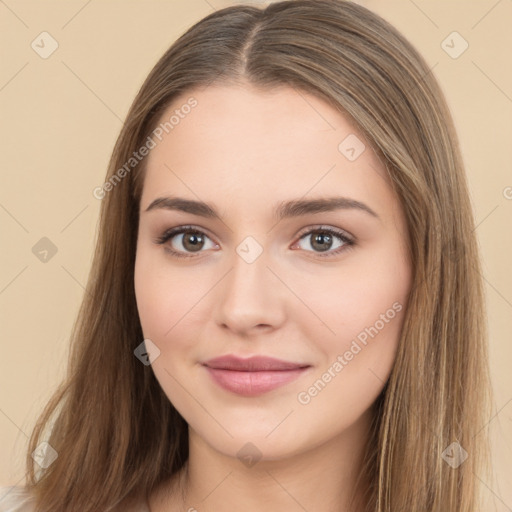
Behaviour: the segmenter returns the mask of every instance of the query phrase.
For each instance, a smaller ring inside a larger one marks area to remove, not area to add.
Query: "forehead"
[[[314,146],[324,149],[328,147],[332,150],[331,154],[338,154],[337,141],[340,135],[357,134],[359,138],[363,138],[355,124],[323,99],[295,88],[285,86],[269,89],[256,88],[250,85],[240,86],[215,85],[196,89],[180,95],[170,104],[160,118],[160,125],[165,128],[164,123],[173,117],[173,125],[168,133],[163,134],[164,139],[170,134],[177,144],[183,139],[189,141],[194,138],[194,143],[198,149],[208,149],[212,146],[219,151],[228,148],[236,149],[238,154],[261,154],[261,146],[267,149],[292,150],[294,155],[308,154]],[[193,108],[188,107],[192,99],[196,103]],[[153,156],[159,155],[159,150],[152,152]]]
[[[156,145],[148,155],[141,209],[157,195],[168,193],[211,198],[214,190],[221,190],[247,206],[258,200],[273,202],[290,197],[333,195],[336,191],[342,195],[378,195],[379,189],[386,188],[386,177],[382,163],[352,121],[321,98],[290,87],[281,87],[269,90],[256,89],[250,86],[222,86],[216,85],[184,92],[171,103],[159,119],[160,138],[153,137]]]

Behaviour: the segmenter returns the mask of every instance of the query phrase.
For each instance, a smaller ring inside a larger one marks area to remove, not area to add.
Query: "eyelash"
[[[333,257],[344,251],[349,250],[355,245],[355,241],[347,236],[343,231],[321,226],[321,227],[310,228],[309,230],[301,233],[298,240],[300,240],[314,233],[328,234],[338,238],[345,244],[333,251],[328,251],[324,254],[313,251],[305,251],[308,252],[313,252],[320,257]],[[209,238],[204,232],[191,225],[186,225],[173,228],[167,230],[153,241],[157,244],[162,245],[173,238],[176,235],[184,233],[190,233],[204,235]],[[173,257],[184,258],[196,257],[191,253],[184,253],[165,247],[166,251],[170,253]]]

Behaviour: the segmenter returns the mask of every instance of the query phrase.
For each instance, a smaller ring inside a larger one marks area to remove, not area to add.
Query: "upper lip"
[[[293,370],[310,366],[309,364],[296,363],[277,359],[265,356],[254,356],[247,358],[242,358],[232,355],[227,355],[211,359],[203,363],[207,367],[215,369],[221,369],[239,371],[274,371]]]

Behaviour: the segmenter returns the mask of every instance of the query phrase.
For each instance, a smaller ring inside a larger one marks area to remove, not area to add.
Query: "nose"
[[[277,329],[284,321],[286,310],[286,301],[290,299],[290,292],[277,276],[272,264],[264,250],[254,261],[246,259],[235,251],[231,260],[232,266],[222,281],[219,285],[215,299],[216,308],[214,313],[217,324],[239,335],[246,335],[264,330],[270,330]]]

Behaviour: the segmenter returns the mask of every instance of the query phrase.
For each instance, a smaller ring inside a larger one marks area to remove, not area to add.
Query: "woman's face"
[[[314,96],[285,87],[264,92],[250,87],[212,86],[181,95],[163,114],[160,129],[153,131],[141,201],[135,272],[135,289],[140,320],[155,375],[167,396],[195,433],[214,450],[233,457],[245,454],[271,459],[290,456],[340,438],[359,424],[383,388],[393,365],[412,276],[406,248],[406,226],[399,200],[393,195],[383,166],[361,134],[345,116]],[[262,355],[292,364],[272,366],[256,361],[255,366],[206,363],[214,358],[231,355],[241,359]],[[184,230],[165,239],[167,230],[185,226]]]

